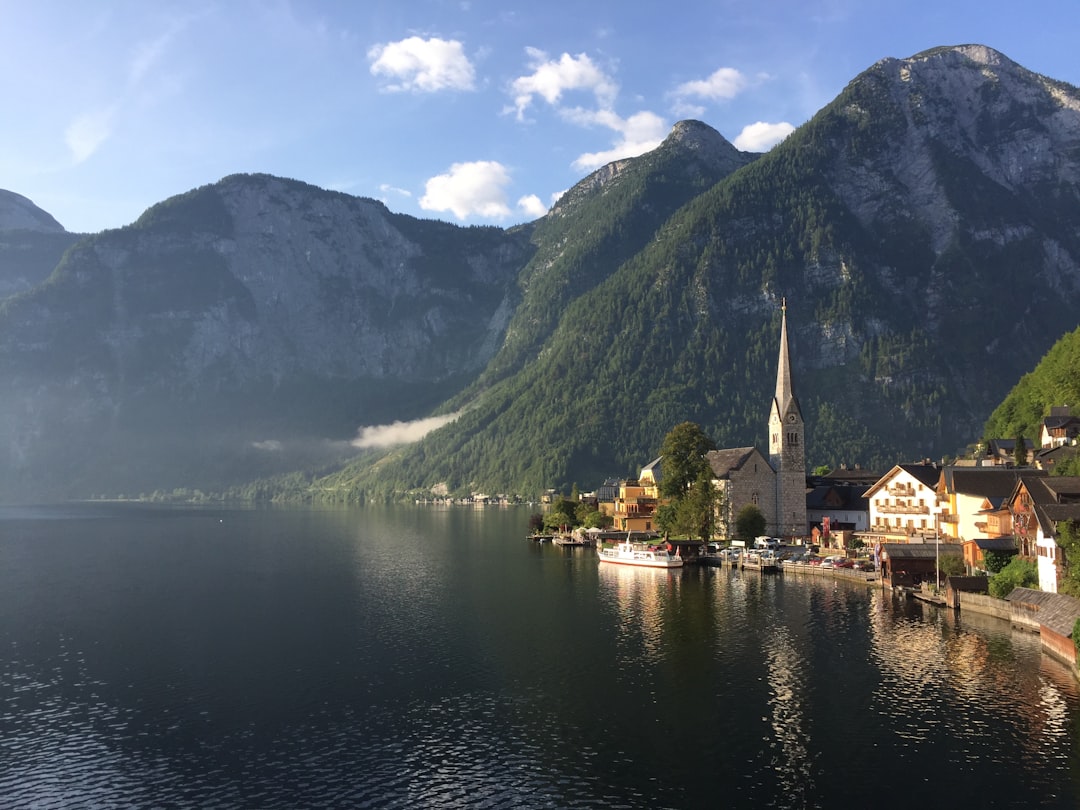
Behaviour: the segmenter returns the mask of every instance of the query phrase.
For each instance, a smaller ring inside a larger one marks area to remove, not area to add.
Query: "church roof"
[[[706,457],[712,469],[715,479],[726,479],[732,472],[741,469],[748,459],[756,453],[767,466],[768,460],[754,447],[744,447],[742,448],[728,448],[707,452]]]
[[[801,415],[799,404],[794,392],[791,369],[786,318],[786,298],[782,306],[781,334],[775,393],[775,406],[782,415],[793,409]]]

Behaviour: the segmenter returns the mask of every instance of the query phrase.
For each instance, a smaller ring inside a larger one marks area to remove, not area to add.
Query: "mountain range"
[[[545,217],[517,228],[462,227],[395,214],[378,202],[266,175],[237,175],[162,202],[129,226],[92,235],[69,235],[18,194],[0,194],[0,286],[0,373],[0,497],[8,500],[128,494],[180,487],[223,489],[259,478],[264,496],[284,491],[344,499],[474,491],[532,493],[636,473],[677,422],[695,421],[721,446],[764,445],[783,302],[786,298],[793,373],[806,422],[809,463],[874,466],[949,453],[981,436],[984,422],[1009,390],[1079,318],[1080,277],[1080,90],[1027,70],[991,48],[968,44],[882,60],[854,78],[836,99],[766,155],[741,152],[703,122],[681,121],[655,151],[607,165],[568,190]]]

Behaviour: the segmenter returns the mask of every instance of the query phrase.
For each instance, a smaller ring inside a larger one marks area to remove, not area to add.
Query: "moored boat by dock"
[[[680,555],[672,555],[665,545],[641,543],[636,543],[626,540],[613,547],[603,547],[598,550],[598,561],[603,562],[643,567],[662,568],[681,568],[684,562]]]

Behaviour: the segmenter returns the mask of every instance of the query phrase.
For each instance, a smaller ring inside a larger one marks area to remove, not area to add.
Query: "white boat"
[[[678,568],[683,566],[683,558],[677,554],[673,556],[664,545],[637,543],[626,540],[613,547],[600,548],[598,552],[598,561],[612,563],[644,567],[663,568]]]

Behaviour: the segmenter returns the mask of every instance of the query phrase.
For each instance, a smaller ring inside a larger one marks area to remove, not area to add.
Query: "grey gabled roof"
[[[973,541],[980,550],[987,551],[1017,551],[1017,547],[1013,537],[999,537],[995,538],[978,538]]]
[[[883,553],[893,560],[906,559],[933,559],[937,556],[950,555],[962,555],[962,545],[955,543],[912,543],[908,544],[902,543],[884,543],[881,548]]]
[[[943,469],[947,490],[960,494],[987,497],[1005,497],[1011,494],[1019,477],[1019,471],[1015,469],[956,467],[947,467]],[[1032,474],[1037,471],[1025,470],[1025,474]]]
[[[641,473],[643,473],[648,470],[652,472],[654,480],[658,483],[660,483],[662,474],[662,464],[663,456],[662,456],[655,459],[642,467]]]
[[[1006,597],[1007,601],[1023,604],[1034,608],[1036,617],[1039,622],[1060,635],[1071,638],[1076,619],[1080,618],[1080,600],[1063,594],[1050,593],[1027,588],[1016,588]]]
[[[935,465],[925,464],[899,464],[899,468],[903,470],[931,489],[935,489],[941,473],[940,468]]]
[[[756,453],[760,454],[755,447],[745,447],[741,448],[730,448],[710,451],[705,455],[716,479],[723,479],[728,477],[732,471],[739,470],[750,457]],[[762,455],[762,459],[768,464],[768,460]]]

